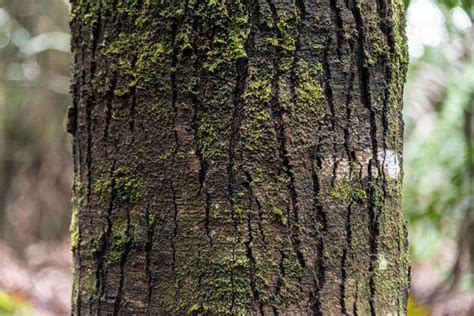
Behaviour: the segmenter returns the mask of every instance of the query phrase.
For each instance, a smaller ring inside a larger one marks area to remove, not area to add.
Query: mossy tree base
[[[71,24],[74,59],[73,104],[69,112],[68,130],[74,135],[73,143],[75,168],[73,221],[71,227],[74,258],[73,314],[169,314],[404,315],[409,281],[406,229],[401,204],[401,165],[403,126],[401,117],[402,93],[407,60],[402,2],[398,0],[320,0],[178,1],[72,0]]]

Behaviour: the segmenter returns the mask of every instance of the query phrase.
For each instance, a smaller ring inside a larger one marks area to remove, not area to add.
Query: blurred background
[[[0,315],[68,315],[71,284],[68,232],[71,204],[72,164],[69,139],[65,132],[65,111],[70,102],[69,89],[70,62],[67,0],[0,0]],[[410,67],[407,79],[404,110],[406,139],[404,162],[405,170],[404,205],[409,224],[412,261],[412,287],[409,305],[409,315],[474,315],[474,198],[473,194],[474,164],[474,57],[474,0],[406,0],[407,12],[407,31],[410,53]]]

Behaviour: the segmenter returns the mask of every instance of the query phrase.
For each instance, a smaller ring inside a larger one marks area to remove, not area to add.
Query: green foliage
[[[439,7],[448,11],[456,7],[460,7],[461,8],[470,16],[471,20],[474,20],[474,2],[471,0],[434,0],[434,1]],[[409,5],[412,1],[410,0],[404,0],[405,7],[408,7]]]
[[[67,235],[70,209],[70,181],[64,179],[71,174],[70,146],[63,125],[66,108],[71,102],[69,93],[71,61],[66,2],[62,1],[33,0],[17,1],[8,0],[1,3],[0,14],[0,78],[0,179],[0,238],[7,242],[14,241],[14,246],[27,246],[22,243],[43,238],[47,240],[60,240]],[[25,216],[26,209],[33,216]],[[52,21],[45,25],[43,21]]]
[[[472,195],[469,178],[470,158],[474,153],[468,151],[468,140],[472,137],[465,133],[469,125],[468,114],[472,110],[474,101],[474,60],[471,56],[473,51],[469,30],[460,30],[452,25],[452,8],[463,9],[473,19],[471,5],[464,1],[438,0],[437,4],[446,21],[444,26],[448,36],[439,47],[424,46],[423,56],[411,60],[405,91],[405,114],[406,130],[404,158],[405,177],[404,186],[404,204],[410,225],[412,257],[416,261],[430,261],[438,258],[441,245],[445,244],[447,238],[454,239],[462,238],[468,244],[473,242],[466,232],[459,231],[463,220],[474,216],[467,211]]]
[[[22,316],[33,315],[33,311],[30,303],[26,299],[19,296],[12,295],[0,290],[0,316],[15,315]]]
[[[430,315],[429,309],[424,305],[420,304],[411,296],[410,295],[408,302],[407,310],[407,314],[410,316],[426,316]]]

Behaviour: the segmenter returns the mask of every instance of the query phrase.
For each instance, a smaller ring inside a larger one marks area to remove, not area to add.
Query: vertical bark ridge
[[[327,233],[328,225],[326,213],[319,197],[321,190],[320,180],[316,170],[320,170],[322,166],[322,162],[319,156],[318,146],[316,147],[315,154],[312,158],[314,162],[312,165],[312,180],[314,196],[314,211],[316,214],[316,219],[320,227],[318,229],[317,248],[315,265],[315,269],[317,273],[317,278],[314,285],[314,294],[315,298],[313,298],[312,310],[315,315],[322,315],[321,296],[321,291],[324,287],[326,279],[324,260],[324,237]]]
[[[358,2],[354,1],[352,9],[358,30],[359,56],[358,66],[359,70],[360,90],[362,104],[366,106],[369,112],[372,157],[369,162],[368,166],[369,182],[373,180],[373,168],[378,168],[378,152],[377,129],[375,121],[375,113],[372,107],[371,89],[370,80],[370,74],[365,56],[363,51],[365,46],[365,28],[361,12],[358,6]],[[371,315],[375,315],[376,311],[375,306],[375,286],[376,286],[374,278],[375,268],[374,264],[377,256],[377,251],[378,225],[374,203],[375,198],[373,189],[369,189],[369,203],[368,208],[370,221],[369,224],[369,229],[371,234],[370,247],[369,283],[370,289],[370,294],[369,303]]]
[[[92,87],[88,92],[89,94],[89,102],[87,103],[86,110],[87,134],[88,135],[87,142],[87,154],[86,158],[88,174],[88,180],[87,184],[88,192],[88,200],[90,200],[91,195],[93,164],[92,149],[93,151],[93,143],[92,136],[93,138],[92,124],[93,122],[92,117],[92,113],[97,102],[95,93]],[[94,22],[91,27],[91,48],[90,55],[95,56],[97,52],[97,45],[100,40],[99,36],[102,25],[102,20],[101,5],[99,4],[97,19]],[[96,71],[96,62],[93,57],[89,60],[90,64],[89,66],[90,68],[88,73],[89,75],[89,82],[93,82]]]
[[[130,213],[127,213],[127,220],[125,233],[127,237],[125,242],[124,247],[120,256],[120,277],[118,289],[117,293],[115,297],[114,306],[114,314],[118,314],[121,309],[122,295],[125,279],[125,268],[129,254],[132,249],[133,243],[131,227]]]
[[[266,240],[264,229],[262,225],[263,221],[263,211],[261,205],[252,189],[251,185],[253,181],[253,180],[249,172],[245,172],[246,180],[244,184],[248,192],[249,198],[249,208],[252,209],[254,204],[254,201],[258,212],[258,220],[259,218],[258,226],[258,230],[263,243],[263,246],[265,246],[265,238]]]
[[[290,180],[288,187],[291,203],[291,207],[288,207],[288,226],[291,232],[291,238],[296,256],[302,269],[304,269],[306,264],[305,261],[304,256],[300,248],[299,229],[299,208],[298,197],[296,189],[296,181],[289,158],[287,147],[287,139],[285,133],[285,126],[283,122],[284,111],[281,106],[280,101],[280,91],[279,87],[281,70],[280,69],[281,57],[279,51],[275,50],[275,56],[273,59],[273,65],[275,73],[272,84],[273,84],[273,104],[272,115],[274,118],[274,122],[278,146],[278,150],[284,169],[284,171]],[[278,17],[278,13],[275,4],[269,0],[267,1],[272,13],[273,24],[276,26],[279,22]],[[280,31],[277,29],[276,34],[278,39],[284,40]],[[290,214],[290,209],[293,209],[293,214]],[[294,217],[294,223],[291,221]]]
[[[172,156],[172,167],[177,169],[177,157],[181,146],[178,133],[178,121],[180,114],[179,103],[179,86],[176,73],[179,61],[178,60],[178,47],[177,38],[180,28],[185,20],[188,13],[188,0],[186,0],[180,9],[185,11],[182,17],[178,17],[174,19],[172,28],[171,47],[172,51],[171,56],[170,72],[171,96],[171,108],[173,112],[174,142],[174,148]],[[176,245],[179,227],[179,207],[177,203],[177,189],[175,186],[173,176],[175,175],[170,175],[169,180],[169,184],[172,195],[173,219],[173,229],[171,247],[172,252],[171,269],[173,274],[174,286],[174,293],[175,297],[178,297],[180,289],[177,280],[176,266],[177,262],[177,249]]]
[[[234,161],[235,157],[235,150],[240,137],[240,126],[242,122],[243,103],[242,99],[242,95],[245,88],[246,80],[248,73],[248,60],[245,58],[237,61],[236,68],[237,75],[235,80],[236,84],[233,93],[233,109],[230,130],[230,136],[228,148],[228,154],[229,160],[227,168],[228,182],[228,197],[234,223],[235,233],[237,234],[238,242],[240,241],[240,234],[238,228],[238,223],[236,217],[235,206],[233,200],[234,190],[233,186],[236,181],[234,169],[235,165]],[[246,52],[250,45],[251,41],[250,36],[245,46]]]
[[[108,142],[110,123],[111,125],[112,113],[112,104],[114,96],[114,91],[116,88],[117,80],[115,72],[114,74],[113,72],[110,87],[107,93],[106,102],[106,117],[105,126],[104,130],[103,137],[104,142]]]
[[[153,254],[153,239],[155,232],[155,228],[156,222],[151,223],[149,219],[149,209],[147,206],[146,211],[147,233],[147,238],[145,247],[146,255],[145,264],[145,268],[147,279],[147,304],[146,313],[152,313],[151,307],[151,303],[154,286],[154,279],[151,271],[152,269],[151,257]]]
[[[341,313],[345,315],[348,314],[355,314],[355,308],[350,309],[348,302],[346,302],[346,298],[350,299],[353,294],[351,290],[352,285],[347,282],[353,276],[350,269],[351,265],[348,261],[353,253],[352,249],[352,224],[351,219],[354,201],[351,201],[347,204],[345,218],[345,243],[341,258],[341,274],[340,297]],[[353,89],[355,77],[354,67],[352,63],[347,71],[345,71],[344,78],[344,83],[346,92],[345,99],[345,126],[342,127],[344,136],[344,152],[348,161],[348,178],[349,182],[354,181],[353,171],[353,165],[356,158],[351,143],[352,115],[351,104],[353,101]],[[337,0],[332,3],[333,10],[336,16],[338,28],[338,45],[339,59],[341,60],[350,58],[350,54],[347,54],[347,50],[351,51],[353,48],[353,44],[351,40],[347,40],[342,37],[341,33],[346,29],[348,22],[343,23],[341,16],[343,10],[338,5]],[[359,181],[356,174],[355,181]]]
[[[131,100],[130,113],[129,128],[131,133],[133,134],[135,127],[135,120],[137,101],[136,91],[135,87],[132,87],[130,90],[131,97],[130,98]],[[134,63],[135,62],[132,62],[132,66]]]
[[[101,298],[105,295],[106,289],[107,273],[107,269],[104,265],[104,261],[106,254],[112,231],[112,214],[114,207],[114,203],[117,197],[116,194],[117,194],[115,186],[116,184],[113,177],[110,184],[110,198],[108,201],[108,206],[105,215],[105,219],[107,224],[104,231],[100,234],[99,241],[99,248],[95,251],[96,261],[96,269],[95,273],[96,277],[96,286],[98,290],[97,302],[96,303],[97,313],[100,313],[101,309]],[[110,171],[111,176],[115,171],[115,160]],[[92,308],[93,293],[90,293],[90,305]]]

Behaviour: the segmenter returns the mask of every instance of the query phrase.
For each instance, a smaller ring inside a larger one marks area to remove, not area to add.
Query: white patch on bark
[[[377,178],[380,176],[379,171],[384,173],[388,179],[397,179],[400,177],[401,169],[400,160],[398,154],[393,150],[386,149],[388,150],[379,149],[377,153],[376,161],[373,161],[374,159],[372,148],[366,148],[362,151],[356,152],[356,158],[357,162],[363,165],[369,165],[372,160],[372,162],[370,169],[364,167],[360,176],[365,177],[369,176],[369,171],[372,178]],[[350,161],[346,158],[341,158],[334,161],[334,156],[330,156],[326,157],[323,156],[322,177],[332,177],[335,162],[337,164],[336,181],[349,181],[350,177]]]
[[[378,267],[380,271],[384,271],[386,270],[388,266],[388,262],[386,258],[382,255],[381,254],[378,260]]]
[[[393,179],[398,179],[398,178],[400,174],[400,166],[399,159],[397,153],[391,150],[387,150],[385,151],[379,151],[378,156],[379,161],[381,161],[384,171],[385,175]]]

